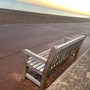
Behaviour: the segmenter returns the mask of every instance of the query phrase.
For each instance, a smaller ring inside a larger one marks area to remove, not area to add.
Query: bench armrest
[[[27,55],[34,58],[39,61],[43,63],[46,63],[47,59],[43,57],[42,57],[39,55],[27,49],[24,49],[23,52]]]

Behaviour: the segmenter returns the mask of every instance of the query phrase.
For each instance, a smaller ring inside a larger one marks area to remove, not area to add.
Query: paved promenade
[[[70,66],[57,80],[46,90],[90,90],[90,48],[80,57],[79,58],[79,59]]]
[[[38,90],[38,87],[37,87],[31,82],[27,80],[26,81],[22,81],[22,76],[24,60],[24,54],[22,52],[23,49],[26,48],[27,48],[37,53],[52,47],[52,46],[57,45],[63,42],[63,38],[67,36],[67,37],[71,37],[73,38],[83,33],[87,33],[88,34],[87,37],[84,42],[82,47],[80,51],[80,55],[81,54],[89,48],[90,48],[90,23],[54,23],[50,24],[50,23],[48,24],[30,24],[24,25],[26,24],[18,25],[0,25],[0,90]]]

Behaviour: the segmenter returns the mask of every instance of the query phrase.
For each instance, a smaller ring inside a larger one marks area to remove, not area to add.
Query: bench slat
[[[38,54],[41,56],[45,55],[45,54],[50,52],[51,49],[47,49],[49,50],[46,50]]]
[[[39,74],[42,75],[42,72],[39,70],[30,65],[27,64],[28,67]]]
[[[36,84],[36,85],[40,86],[40,82],[29,74],[27,73],[26,72],[26,77]]]
[[[40,72],[43,72],[44,68],[44,66],[41,70],[40,68]]]
[[[37,60],[31,59],[30,62],[27,64],[27,66],[41,75],[42,75],[42,71],[43,71],[45,64],[42,63],[37,61]],[[43,69],[42,69],[43,68]],[[42,69],[42,70],[41,69]]]
[[[38,63],[32,67],[36,68],[42,64],[40,61],[39,63]]]
[[[38,67],[35,69],[39,70],[45,66],[45,64],[43,64]]]
[[[32,59],[32,58],[28,60],[27,63],[28,64],[34,61],[36,59]]]
[[[47,59],[49,55],[51,49],[49,49],[40,53],[38,54],[41,56]]]
[[[32,66],[38,63],[38,61],[36,60],[30,63],[31,67]]]

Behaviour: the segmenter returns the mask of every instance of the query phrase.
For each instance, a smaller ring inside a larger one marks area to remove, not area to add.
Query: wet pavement
[[[38,89],[34,84],[29,81],[22,81],[22,76],[24,60],[24,54],[22,52],[23,49],[26,48],[27,48],[37,53],[52,47],[52,46],[57,45],[63,42],[63,38],[67,36],[67,37],[71,37],[73,38],[81,34],[86,33],[88,34],[87,37],[84,42],[82,47],[80,51],[80,55],[81,54],[89,48],[90,48],[90,23],[54,23],[50,24],[30,24],[24,25],[26,24],[16,25],[0,25],[0,73],[0,90],[38,90]]]

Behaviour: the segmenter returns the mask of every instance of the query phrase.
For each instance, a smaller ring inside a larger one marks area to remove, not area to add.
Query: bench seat
[[[42,75],[42,73],[44,69],[45,63],[39,61],[34,59],[35,58],[30,57],[28,60],[26,66],[27,64],[27,68],[28,67],[35,71],[41,75]],[[50,51],[50,49],[47,50],[38,54],[39,55],[47,59],[49,55]]]
[[[25,65],[28,65],[26,66],[30,68],[39,74],[42,75],[43,69],[44,71],[45,63],[43,63],[34,59],[35,58],[30,57],[26,63],[28,63]],[[32,77],[34,76],[32,76],[28,73],[27,72],[25,76],[33,82],[35,82],[36,85],[40,86],[40,82],[36,79]],[[47,50],[42,52],[37,55],[39,55],[47,59],[49,55],[51,49],[49,49]]]

